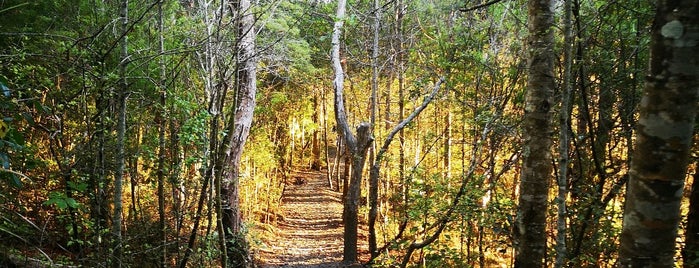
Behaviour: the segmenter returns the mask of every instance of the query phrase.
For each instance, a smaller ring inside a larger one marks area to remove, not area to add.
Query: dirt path
[[[263,247],[259,249],[256,256],[259,267],[268,268],[282,267],[289,268],[341,267],[343,243],[342,234],[343,235],[341,194],[330,190],[324,173],[313,171],[296,171],[291,174],[290,181],[283,194],[281,211],[284,217],[277,224],[276,237],[270,237],[265,239]],[[367,245],[361,243],[367,240],[364,232],[360,230],[360,254],[366,255]]]

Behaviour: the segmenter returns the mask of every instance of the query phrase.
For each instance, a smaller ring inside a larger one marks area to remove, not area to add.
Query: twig
[[[26,179],[30,181],[31,182],[32,180],[26,175],[22,173],[8,169],[4,168],[5,167],[0,167],[0,172],[6,172],[14,174]]]

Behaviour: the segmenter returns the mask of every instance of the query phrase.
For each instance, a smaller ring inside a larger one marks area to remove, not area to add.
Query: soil
[[[262,245],[255,254],[257,266],[264,268],[302,268],[343,267],[342,262],[343,243],[342,202],[341,194],[331,190],[324,172],[314,171],[294,171],[283,193],[281,211],[283,217],[276,224],[276,229],[271,237],[264,238]],[[359,241],[359,254],[361,259],[368,258],[365,227],[360,222]],[[362,267],[355,265],[351,267]]]

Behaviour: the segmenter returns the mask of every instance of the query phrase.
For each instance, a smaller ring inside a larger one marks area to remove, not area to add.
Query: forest
[[[0,267],[626,267],[699,267],[699,144],[694,138],[699,92],[699,1],[693,0],[189,0],[0,0]]]

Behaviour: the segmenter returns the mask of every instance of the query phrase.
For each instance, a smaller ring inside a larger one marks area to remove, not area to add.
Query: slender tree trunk
[[[551,109],[554,104],[552,98],[555,83],[553,72],[554,57],[553,46],[553,16],[551,0],[530,0],[528,4],[529,30],[528,48],[529,52],[529,76],[525,104],[525,112],[523,122],[524,137],[523,160],[520,188],[519,205],[517,212],[516,250],[515,267],[543,267],[546,254],[546,217],[548,206],[548,192],[552,174],[551,157],[551,129],[550,125]]]
[[[445,132],[444,149],[443,156],[444,176],[449,182],[451,178],[451,168],[452,164],[451,160],[452,150],[452,114],[451,105],[447,105],[446,110],[447,108],[447,115],[445,119]]]
[[[333,186],[331,167],[329,161],[330,161],[329,148],[328,137],[327,114],[327,110],[325,93],[325,89],[321,92],[322,108],[322,122],[323,130],[324,154],[326,166],[326,173],[325,171],[327,182],[328,182],[328,186],[330,190],[334,189]],[[337,156],[337,150],[340,148],[336,148],[335,153]],[[333,165],[332,169],[336,168]]]
[[[131,221],[137,221],[139,218],[138,214],[139,212],[138,207],[139,209],[138,201],[139,203],[138,194],[138,155],[139,153],[137,148],[140,148],[141,140],[141,132],[140,127],[136,127],[134,135],[135,143],[134,147],[136,152],[134,152],[135,156],[128,159],[124,159],[130,163],[126,166],[129,173],[130,185],[130,193],[131,205],[129,209],[129,217]]]
[[[374,174],[374,170],[376,153],[376,146],[375,145],[371,147],[369,161],[372,165],[370,174],[369,185],[369,202],[370,208],[368,218],[368,227],[369,231],[368,240],[370,254],[372,259],[378,256],[376,237],[376,229],[375,225],[378,214],[378,202],[379,174]],[[379,71],[378,59],[379,55],[379,37],[381,14],[381,9],[379,0],[374,0],[374,16],[372,54],[371,103],[371,132],[375,132],[376,119],[378,106],[377,105],[378,79]]]
[[[162,240],[161,249],[160,267],[166,267],[167,259],[167,233],[165,219],[165,196],[164,192],[165,164],[166,153],[165,150],[165,139],[166,123],[164,116],[166,109],[166,73],[164,39],[163,1],[159,1],[158,8],[159,47],[160,57],[160,84],[159,82],[160,97],[157,117],[157,122],[159,131],[158,136],[158,156],[157,179],[158,210],[159,218],[159,236]]]
[[[320,129],[316,127],[313,131],[311,144],[312,146],[311,150],[312,152],[311,169],[315,170],[320,171],[322,166],[321,161],[321,157],[320,140],[319,136],[320,132]],[[320,126],[320,110],[318,97],[318,93],[314,90],[313,102],[314,110],[313,118],[313,122],[316,126]]]
[[[223,225],[227,235],[227,246],[230,263],[234,267],[241,267],[247,265],[248,258],[247,248],[244,236],[241,232],[242,220],[239,198],[240,163],[245,143],[249,135],[255,106],[256,82],[256,70],[257,64],[255,48],[256,33],[254,26],[255,20],[250,0],[240,0],[235,4],[239,12],[238,19],[238,31],[237,61],[238,71],[236,75],[236,104],[228,124],[229,128],[230,141],[226,155],[226,162],[227,166],[224,170],[221,193],[222,197]]]
[[[620,245],[619,259],[620,267],[674,267],[675,243],[680,218],[680,206],[697,110],[699,79],[699,15],[699,6],[695,0],[669,1],[656,1],[656,15],[651,34],[651,55],[649,73],[646,77],[644,92],[640,105],[639,119],[636,135],[636,145],[630,168]]]
[[[566,266],[567,250],[566,240],[567,228],[567,211],[566,202],[568,191],[568,177],[569,151],[570,99],[572,88],[571,80],[572,76],[572,53],[573,43],[572,20],[572,0],[565,0],[564,7],[564,62],[563,85],[559,115],[559,159],[558,163],[559,167],[557,179],[558,193],[556,200],[558,208],[557,215],[556,256],[555,267],[561,268]]]
[[[107,229],[108,213],[105,194],[106,174],[105,164],[106,166],[105,146],[106,142],[105,135],[106,130],[105,117],[106,102],[105,99],[105,92],[101,92],[95,104],[97,110],[96,137],[97,143],[94,175],[91,180],[90,188],[92,191],[91,195],[93,196],[91,211],[91,218],[95,225],[94,230],[96,237],[94,242],[96,246],[97,255],[100,256],[103,249],[103,240],[104,230]]]
[[[123,189],[123,182],[125,171],[125,143],[126,121],[126,106],[128,87],[126,76],[126,69],[129,61],[128,48],[128,40],[126,32],[128,29],[128,0],[122,0],[120,10],[121,30],[124,34],[121,44],[121,60],[119,68],[120,79],[119,86],[119,90],[117,94],[118,115],[117,122],[117,136],[116,145],[117,149],[116,162],[116,166],[114,182],[114,210],[112,223],[113,247],[113,252],[112,267],[121,267],[122,263],[122,235],[121,230],[123,215],[122,195]]]
[[[405,109],[405,81],[404,77],[406,54],[404,51],[404,43],[403,36],[404,32],[403,25],[403,18],[405,14],[403,0],[397,0],[395,7],[396,26],[395,33],[398,39],[396,60],[397,62],[398,102],[400,119],[404,117]],[[405,152],[406,148],[405,143],[405,134],[402,129],[399,133],[399,148],[398,171],[398,180],[402,187],[401,191],[403,202],[403,220],[407,223],[409,217],[408,214],[410,179],[405,177]]]
[[[170,172],[169,177],[171,184],[172,208],[175,220],[175,229],[174,236],[178,238],[182,227],[183,218],[181,210],[182,202],[181,193],[180,189],[182,184],[179,178],[181,170],[181,159],[179,145],[179,136],[175,118],[168,118],[168,128],[170,140],[169,149],[172,158],[172,162],[170,165]],[[175,239],[175,243],[174,248],[179,248],[180,239]],[[181,251],[177,250],[177,259],[179,259]],[[170,105],[171,115],[174,108]]]

